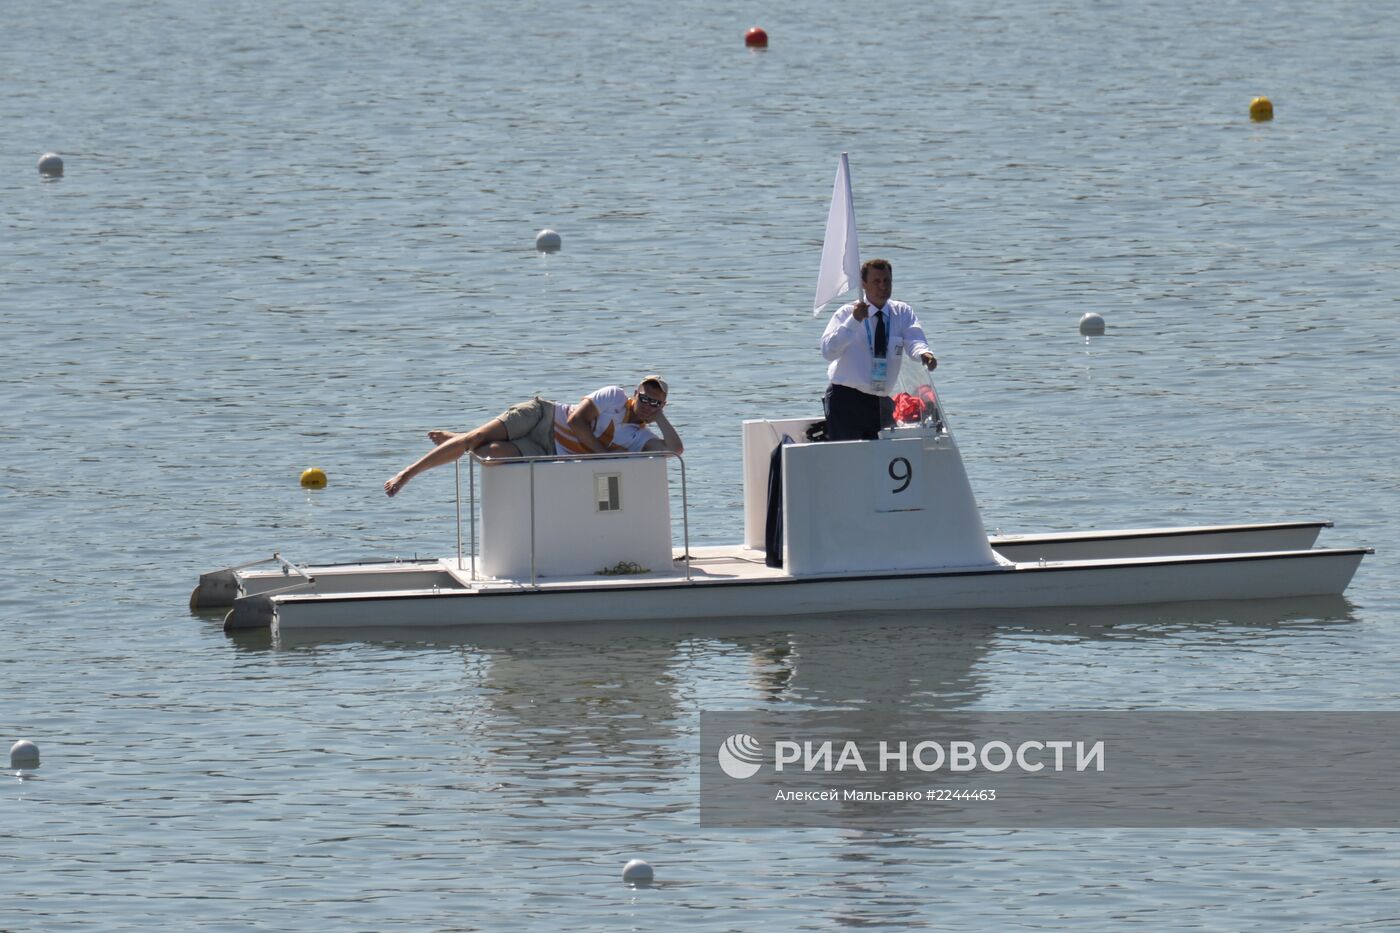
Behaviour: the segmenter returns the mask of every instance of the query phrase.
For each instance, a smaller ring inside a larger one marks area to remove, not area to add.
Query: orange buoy
[[[1249,110],[1250,116],[1253,121],[1260,122],[1272,120],[1274,115],[1272,102],[1267,96],[1261,96],[1252,99],[1250,103]]]
[[[327,476],[325,472],[319,468],[309,468],[302,473],[300,479],[300,485],[305,488],[312,489],[319,489],[324,488],[327,484]]]
[[[766,48],[768,44],[768,36],[765,30],[760,27],[756,26],[749,29],[745,35],[745,46],[752,48]]]

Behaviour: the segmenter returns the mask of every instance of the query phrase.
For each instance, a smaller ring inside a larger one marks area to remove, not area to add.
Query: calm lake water
[[[1396,710],[1400,644],[1400,251],[1400,22],[1388,6],[1368,3],[945,2],[840,10],[807,4],[334,2],[93,2],[5,16],[0,263],[0,543],[0,745],[30,737],[44,752],[40,770],[0,782],[0,930],[961,929],[1378,929],[1400,927],[1395,832],[711,830],[698,826],[698,719],[709,708]],[[893,259],[896,294],[918,308],[941,361],[937,377],[989,527],[1009,532],[1318,518],[1336,521],[1323,542],[1374,546],[1344,600],[965,615],[942,614],[561,628],[224,636],[217,617],[185,608],[198,573],[271,553],[316,561],[453,552],[451,470],[426,475],[391,502],[379,484],[425,448],[425,429],[472,426],[531,393],[566,399],[655,370],[671,378],[671,416],[686,440],[694,539],[719,544],[741,537],[740,418],[815,413],[825,381],[810,304],[833,173],[842,149],[850,155],[863,254]],[[635,855],[656,865],[657,885],[631,889],[619,871]],[[1075,326],[1086,310],[1105,315],[1108,335],[1086,342]],[[41,180],[34,163],[51,149],[68,163],[63,179]],[[561,232],[563,252],[539,257],[532,240],[542,226]],[[1250,123],[1247,104],[1259,93],[1274,99],[1274,122]],[[761,54],[741,42],[756,15],[773,40]],[[315,465],[331,476],[325,491],[299,489],[297,475]]]

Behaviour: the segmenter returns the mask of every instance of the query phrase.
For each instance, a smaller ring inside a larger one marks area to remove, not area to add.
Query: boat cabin
[[[999,559],[990,546],[958,448],[929,387],[927,401],[902,410],[901,418],[875,441],[812,441],[808,435],[819,428],[819,419],[759,419],[743,421],[744,548],[765,553],[768,565],[795,577],[855,572],[996,567]],[[542,578],[671,570],[673,549],[668,465],[674,454],[619,454],[482,461],[479,469],[480,542],[473,533],[474,573],[491,579],[535,582]],[[778,554],[767,554],[770,540]],[[688,539],[679,552],[690,553]]]

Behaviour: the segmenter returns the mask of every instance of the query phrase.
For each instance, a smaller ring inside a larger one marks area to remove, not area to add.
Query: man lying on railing
[[[620,386],[606,386],[587,395],[576,405],[556,403],[538,397],[511,407],[491,421],[465,433],[430,431],[428,437],[436,446],[431,451],[384,483],[385,494],[393,497],[412,478],[429,469],[454,461],[470,450],[485,458],[544,456],[625,451],[669,451],[680,454],[684,448],[680,437],[663,413],[669,391],[666,382],[658,375],[647,375],[630,398]],[[653,422],[662,433],[661,439],[646,427]]]

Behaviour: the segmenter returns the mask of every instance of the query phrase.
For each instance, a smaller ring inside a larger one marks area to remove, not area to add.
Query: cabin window
[[[597,504],[597,511],[603,512],[621,511],[620,481],[622,477],[617,473],[608,473],[606,474],[595,474],[595,497]]]

